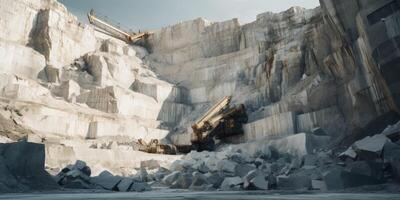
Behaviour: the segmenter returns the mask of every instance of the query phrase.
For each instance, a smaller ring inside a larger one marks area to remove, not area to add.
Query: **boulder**
[[[189,188],[189,189],[194,190],[208,190],[210,186],[212,187],[213,185],[209,183],[206,176],[198,172],[194,172],[193,175],[193,179],[192,183]]]
[[[385,144],[383,154],[384,162],[390,164],[391,171],[394,177],[398,180],[400,180],[400,145],[393,143],[389,142]]]
[[[242,178],[238,177],[228,177],[226,178],[225,178],[220,187],[220,189],[224,191],[237,190],[239,186],[243,184],[243,182]]]
[[[191,186],[193,179],[193,178],[192,174],[186,173],[181,173],[176,180],[171,186],[171,188],[186,189],[187,189]]]
[[[208,169],[213,172],[218,171],[218,167],[217,165],[219,161],[215,156],[211,156],[205,160],[205,163]]]
[[[356,173],[349,172],[340,167],[336,167],[324,174],[323,179],[325,181],[327,188],[327,190],[339,190],[348,188],[361,186],[366,185],[372,185],[381,183],[383,182],[375,178],[363,175]]]
[[[181,174],[181,172],[179,171],[175,171],[171,173],[172,174],[167,175],[162,179],[162,183],[164,183],[166,185],[172,185],[178,178]]]
[[[221,160],[217,163],[217,167],[219,171],[226,173],[233,174],[235,173],[235,169],[237,165],[237,163],[227,160]]]
[[[169,168],[170,171],[182,171],[186,170],[190,168],[192,168],[192,167],[195,163],[194,161],[184,160],[177,160],[173,162]]]
[[[327,190],[327,187],[324,181],[320,180],[312,180],[311,182],[311,186],[312,190],[316,190],[325,191]]]
[[[75,102],[77,97],[80,95],[80,88],[79,84],[72,80],[67,80],[69,81],[64,81],[60,86],[60,96],[61,96],[66,100],[70,102]]]
[[[382,180],[384,177],[383,171],[384,167],[383,162],[377,161],[357,161],[355,162],[349,163],[346,167],[349,172],[355,174],[363,175],[364,176],[372,178],[370,179]]]
[[[277,184],[278,188],[283,189],[297,190],[300,189],[310,189],[311,187],[311,180],[309,176],[292,174],[293,175],[287,176],[283,175],[277,176]]]
[[[134,181],[132,180],[134,179],[124,178],[118,183],[117,187],[118,191],[125,192],[129,191],[130,188]]]
[[[245,176],[251,171],[257,168],[253,165],[249,164],[238,164],[237,166],[236,164],[235,171],[235,175],[240,177],[244,177]]]
[[[386,136],[381,134],[378,134],[373,136],[369,136],[363,139],[358,141],[353,144],[353,148],[357,154],[360,160],[370,160],[380,158],[383,150],[384,146],[389,140]]]
[[[202,173],[206,173],[209,172],[209,169],[205,163],[206,162],[200,161],[198,162],[194,165],[193,164],[193,168],[197,170]]]
[[[117,176],[112,175],[111,173],[107,171],[102,171],[98,176],[94,177],[91,178],[91,183],[98,185],[105,189],[110,190],[118,190],[117,185],[121,182],[122,178]]]
[[[160,167],[160,165],[159,161],[152,159],[153,160],[149,160],[141,161],[140,163],[140,167],[142,168],[146,168],[150,170],[152,169],[156,169]]]
[[[135,176],[136,179],[142,182],[146,182],[149,181],[148,178],[149,175],[146,169],[142,168],[140,168],[140,169]]]
[[[208,182],[215,188],[219,188],[224,180],[225,179],[225,175],[222,173],[217,172],[215,173],[210,173],[210,172],[205,174],[206,177]]]
[[[157,169],[159,170],[154,174],[154,179],[157,181],[161,182],[164,177],[170,173],[169,170],[166,169],[161,167],[162,168]]]
[[[400,139],[400,121],[396,123],[396,124],[388,126],[381,134],[382,134],[389,138],[393,141],[399,141]]]
[[[87,182],[81,179],[74,179],[76,180],[72,180],[67,182],[63,185],[63,187],[73,189],[92,189],[94,188],[93,185],[91,185]]]
[[[303,156],[308,154],[312,154],[316,149],[325,148],[328,144],[330,140],[330,136],[319,136],[311,134],[301,133],[297,133],[299,134],[289,136],[281,139],[273,140],[269,142],[270,148],[273,148],[271,149],[280,153],[285,153],[289,154],[293,156]]]
[[[229,155],[228,154],[228,159],[237,163],[246,164],[244,163],[249,163],[255,160],[251,159],[250,155],[244,152],[238,153],[240,152],[237,152]]]
[[[318,165],[318,159],[319,159],[317,155],[307,155],[303,157],[304,161],[304,166],[314,166]]]
[[[268,185],[269,187],[268,181],[266,181],[265,176],[262,171],[258,170],[252,170],[243,178],[244,180],[243,188],[249,190],[267,190],[269,189]]]
[[[340,158],[344,160],[348,158],[353,159],[351,160],[355,160],[357,157],[357,153],[352,149],[354,148],[350,147],[348,149],[340,154],[339,153],[339,158]]]
[[[138,182],[133,182],[133,183],[130,188],[129,191],[139,192],[150,191],[152,190],[150,186],[151,185],[146,184],[148,183]]]
[[[38,144],[26,142],[20,142],[14,143],[0,144],[0,154],[2,159],[0,159],[1,165],[0,167],[1,177],[9,177],[9,175],[16,178],[10,178],[9,183],[7,179],[1,179],[0,185],[11,186],[9,191],[34,190],[48,190],[57,189],[58,186],[54,179],[46,172],[45,167],[45,148],[43,144]]]
[[[47,82],[52,83],[59,83],[60,79],[60,74],[59,69],[54,67],[55,66],[47,65],[44,69],[45,75],[46,73],[46,78]]]

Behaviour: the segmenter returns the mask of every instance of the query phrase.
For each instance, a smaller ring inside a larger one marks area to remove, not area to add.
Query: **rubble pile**
[[[396,138],[400,132],[398,124],[387,128],[382,133],[357,141],[345,151],[339,154],[330,150],[308,145],[310,151],[300,155],[297,151],[290,151],[290,149],[276,148],[273,144],[280,140],[293,144],[299,139],[291,136],[271,142],[263,147],[257,144],[258,150],[254,151],[250,149],[245,145],[228,146],[216,152],[191,152],[182,159],[174,162],[168,171],[158,172],[158,177],[163,177],[161,181],[164,185],[174,188],[197,190],[267,190],[275,189],[282,190],[304,190],[335,191],[367,185],[374,185],[386,183],[391,183],[399,178],[400,145],[398,139],[391,139],[385,136],[390,132],[391,138]]]
[[[127,192],[132,191],[137,192],[150,191],[151,189],[150,185],[147,184],[147,179],[143,179],[143,176],[139,174],[137,176],[129,178],[127,177],[115,176],[111,173],[107,171],[103,171],[97,176],[91,177],[91,170],[89,166],[83,161],[78,160],[74,165],[69,165],[63,169],[57,174],[54,178],[59,185],[65,188],[76,189],[101,189],[113,191]]]

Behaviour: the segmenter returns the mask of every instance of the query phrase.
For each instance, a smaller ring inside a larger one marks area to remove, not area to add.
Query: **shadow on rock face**
[[[39,144],[24,142],[17,142],[19,143],[0,144],[0,150],[1,154],[0,159],[0,192],[15,192],[38,191],[54,190],[59,188],[55,181],[52,178],[45,170],[45,149],[43,144]]]

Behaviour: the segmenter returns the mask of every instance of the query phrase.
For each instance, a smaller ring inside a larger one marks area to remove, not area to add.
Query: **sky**
[[[66,6],[68,10],[78,17],[82,22],[87,22],[86,15],[92,8],[98,13],[105,15],[109,18],[120,23],[125,27],[128,27],[134,30],[150,30],[157,29],[183,21],[191,20],[200,17],[215,22],[238,18],[241,24],[249,23],[255,20],[257,15],[267,11],[278,12],[286,10],[293,6],[300,6],[306,8],[314,8],[319,6],[319,0],[57,0]]]

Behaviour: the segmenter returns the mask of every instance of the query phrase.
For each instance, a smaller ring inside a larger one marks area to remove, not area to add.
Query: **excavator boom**
[[[103,17],[101,17],[95,14],[94,10],[91,10],[88,14],[88,19],[90,23],[91,24],[100,29],[106,32],[110,35],[114,37],[122,40],[128,43],[131,43],[136,41],[140,39],[148,37],[151,33],[150,32],[136,33],[129,33],[129,31],[124,30],[120,27],[118,25],[114,25]]]
[[[229,137],[235,135],[242,134],[243,132],[242,124],[247,123],[247,116],[245,108],[243,104],[234,108],[229,106],[232,96],[226,96],[216,104],[207,111],[196,123],[192,125],[193,132],[191,141],[193,146],[198,150],[213,150],[214,143],[214,139],[221,139]]]

